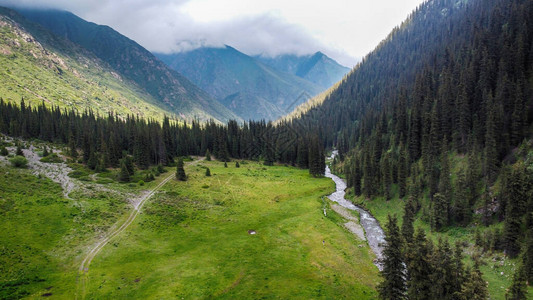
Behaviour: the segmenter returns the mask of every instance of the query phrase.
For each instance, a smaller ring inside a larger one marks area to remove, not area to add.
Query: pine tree
[[[386,226],[386,234],[385,239],[387,243],[383,251],[384,258],[382,262],[383,268],[381,275],[384,280],[378,287],[380,299],[406,299],[405,267],[402,258],[402,240],[398,226],[396,217],[391,217],[389,214]]]
[[[508,199],[508,203],[506,207],[506,212],[504,225],[505,253],[514,258],[520,253],[520,239],[522,234],[521,229],[521,217],[523,216],[527,200],[528,200],[528,193],[525,189],[528,182],[522,166],[521,164],[514,166],[511,172],[510,177],[505,188]]]
[[[414,235],[414,226],[413,226],[415,215],[415,205],[412,194],[411,196],[410,194],[407,200],[404,205],[404,212],[402,225],[401,229],[401,233],[406,242],[409,244],[413,241]]]
[[[400,146],[399,158],[398,167],[398,181],[399,197],[402,198],[406,195],[407,190],[408,162],[409,160],[407,151],[405,149],[401,143]]]
[[[432,283],[430,277],[433,272],[432,266],[430,262],[431,250],[426,239],[423,229],[418,228],[415,235],[413,246],[409,252],[408,265],[408,272],[409,276],[408,283],[408,293],[409,299],[413,300],[432,299],[432,294],[431,293],[433,282]]]
[[[182,158],[180,157],[178,160],[177,164],[176,173],[176,179],[178,179],[180,181],[186,181],[187,179],[187,177],[184,168],[184,163]]]
[[[523,265],[521,264],[515,272],[513,278],[511,285],[508,290],[506,294],[506,300],[526,300],[528,292],[526,282],[526,273]]]
[[[448,201],[445,196],[439,193],[436,193],[433,198],[432,224],[432,229],[439,231],[445,226],[447,225],[448,216],[447,209],[447,205]]]
[[[487,283],[485,281],[482,277],[482,274],[479,268],[479,261],[475,260],[473,269],[467,269],[465,276],[466,280],[463,285],[460,295],[460,299],[465,300],[484,300],[488,299]]]
[[[122,159],[121,162],[121,167],[119,175],[119,181],[124,182],[129,182],[130,180],[130,173],[128,169],[126,159]]]
[[[210,175],[211,177],[211,173],[209,168],[206,168],[205,176],[209,177]]]

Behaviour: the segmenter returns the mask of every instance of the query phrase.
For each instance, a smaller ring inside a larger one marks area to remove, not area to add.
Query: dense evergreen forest
[[[428,223],[435,232],[445,230],[451,226],[488,225],[501,222],[504,226],[488,230],[480,226],[478,244],[486,250],[501,251],[512,258],[522,255],[523,263],[515,278],[517,282],[533,282],[533,164],[531,139],[533,111],[533,1],[488,0],[478,1],[435,0],[424,3],[400,26],[393,31],[325,100],[323,104],[312,109],[295,121],[318,124],[319,135],[327,147],[337,147],[344,158],[344,169],[348,185],[356,195],[371,200],[376,197],[405,199],[405,210],[402,228],[403,239],[394,242],[399,231],[396,225],[389,225],[389,242],[401,250],[389,252],[402,257],[394,263],[396,270],[388,270],[382,296],[387,299],[472,299],[473,295],[487,295],[483,291],[464,284],[437,289],[430,278],[450,280],[450,284],[467,275],[475,277],[479,270],[477,266],[466,271],[460,263],[460,252],[454,258],[446,256],[452,251],[444,240],[436,247],[420,232],[416,233],[412,226],[415,216]],[[511,290],[509,296],[516,299]],[[397,294],[386,294],[393,290]]]
[[[28,139],[34,138],[46,141],[68,145],[71,157],[78,158],[91,169],[102,170],[109,167],[120,167],[122,159],[132,160],[138,168],[144,169],[157,164],[168,165],[174,163],[174,156],[203,155],[208,151],[221,161],[228,161],[232,158],[241,159],[264,160],[264,165],[271,165],[277,162],[309,169],[312,175],[318,176],[324,173],[325,165],[324,150],[316,134],[308,133],[300,134],[286,125],[275,127],[270,123],[252,121],[240,125],[235,121],[230,121],[225,125],[218,125],[213,121],[203,124],[197,122],[179,124],[165,118],[162,123],[130,116],[123,120],[113,114],[106,117],[97,116],[91,110],[80,113],[74,110],[68,111],[57,108],[48,108],[43,104],[35,108],[26,106],[23,99],[20,106],[13,105],[0,99],[0,132],[10,136]]]

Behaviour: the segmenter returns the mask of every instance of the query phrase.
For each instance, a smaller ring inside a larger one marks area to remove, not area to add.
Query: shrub
[[[10,159],[9,160],[13,167],[20,168],[26,168],[27,166],[28,161],[27,160],[24,156],[18,156],[18,155]]]
[[[146,183],[142,180],[139,180],[138,184],[140,185],[138,186],[144,186],[145,184]]]
[[[0,155],[5,156],[7,156],[9,153],[6,147],[5,146],[1,146],[3,147],[0,147]]]

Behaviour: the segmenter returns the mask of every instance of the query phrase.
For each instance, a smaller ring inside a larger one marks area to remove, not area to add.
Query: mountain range
[[[260,56],[253,57],[245,54],[232,47],[226,45],[220,48],[208,47],[201,48],[190,51],[170,54],[156,53],[155,55],[169,66],[185,76],[218,100],[228,108],[244,119],[258,119],[275,120],[286,114],[300,104],[324,90],[339,80],[347,73],[349,69],[340,65],[320,52],[310,56],[281,55],[274,58],[268,58]]]
[[[88,22],[69,12],[56,10],[1,8],[2,22],[2,65],[6,67],[4,84],[0,89],[3,97],[12,102],[19,102],[22,97],[29,103],[44,102],[61,107],[80,109],[90,108],[99,113],[114,113],[124,116],[128,114],[161,119],[164,114],[177,119],[206,121],[212,119],[220,122],[264,119],[275,120],[288,113],[297,106],[326,89],[341,78],[348,70],[320,52],[306,56],[285,55],[271,58],[261,56],[251,57],[229,46],[218,48],[201,48],[189,52],[172,54],[153,54],[132,40],[109,27]]]
[[[152,116],[166,114],[175,116],[181,119],[215,120],[224,122],[230,119],[241,119],[183,76],[168,67],[140,45],[109,27],[88,22],[68,12],[53,10],[8,9],[3,7],[0,12],[4,21],[2,28],[2,38],[5,42],[3,53],[4,64],[11,73],[5,76],[8,80],[2,89],[4,97],[11,95],[21,95],[27,97],[30,102],[43,99],[52,104],[83,109],[89,107],[101,112],[112,111]],[[62,65],[61,71],[45,66]],[[92,89],[92,95],[86,95],[87,91]],[[90,89],[80,87],[91,85]],[[98,106],[100,100],[102,105]]]

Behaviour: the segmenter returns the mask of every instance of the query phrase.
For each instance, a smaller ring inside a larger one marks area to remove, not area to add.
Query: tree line
[[[173,165],[175,157],[193,155],[204,155],[209,152],[222,162],[232,159],[241,159],[264,160],[265,165],[271,165],[277,162],[309,169],[313,176],[323,175],[325,166],[324,149],[317,135],[307,131],[295,130],[289,122],[277,127],[263,121],[252,121],[241,124],[231,121],[224,125],[212,121],[202,124],[196,121],[189,123],[176,123],[165,117],[162,122],[142,119],[131,115],[124,118],[111,114],[105,117],[95,115],[90,109],[80,113],[74,110],[62,110],[56,107],[49,108],[43,103],[36,107],[26,106],[23,98],[19,106],[0,100],[0,132],[10,136],[28,139],[34,138],[46,141],[68,145],[71,157],[79,159],[90,168],[97,170],[120,167],[126,157],[128,164],[134,164],[141,169],[145,169],[152,165]]]

